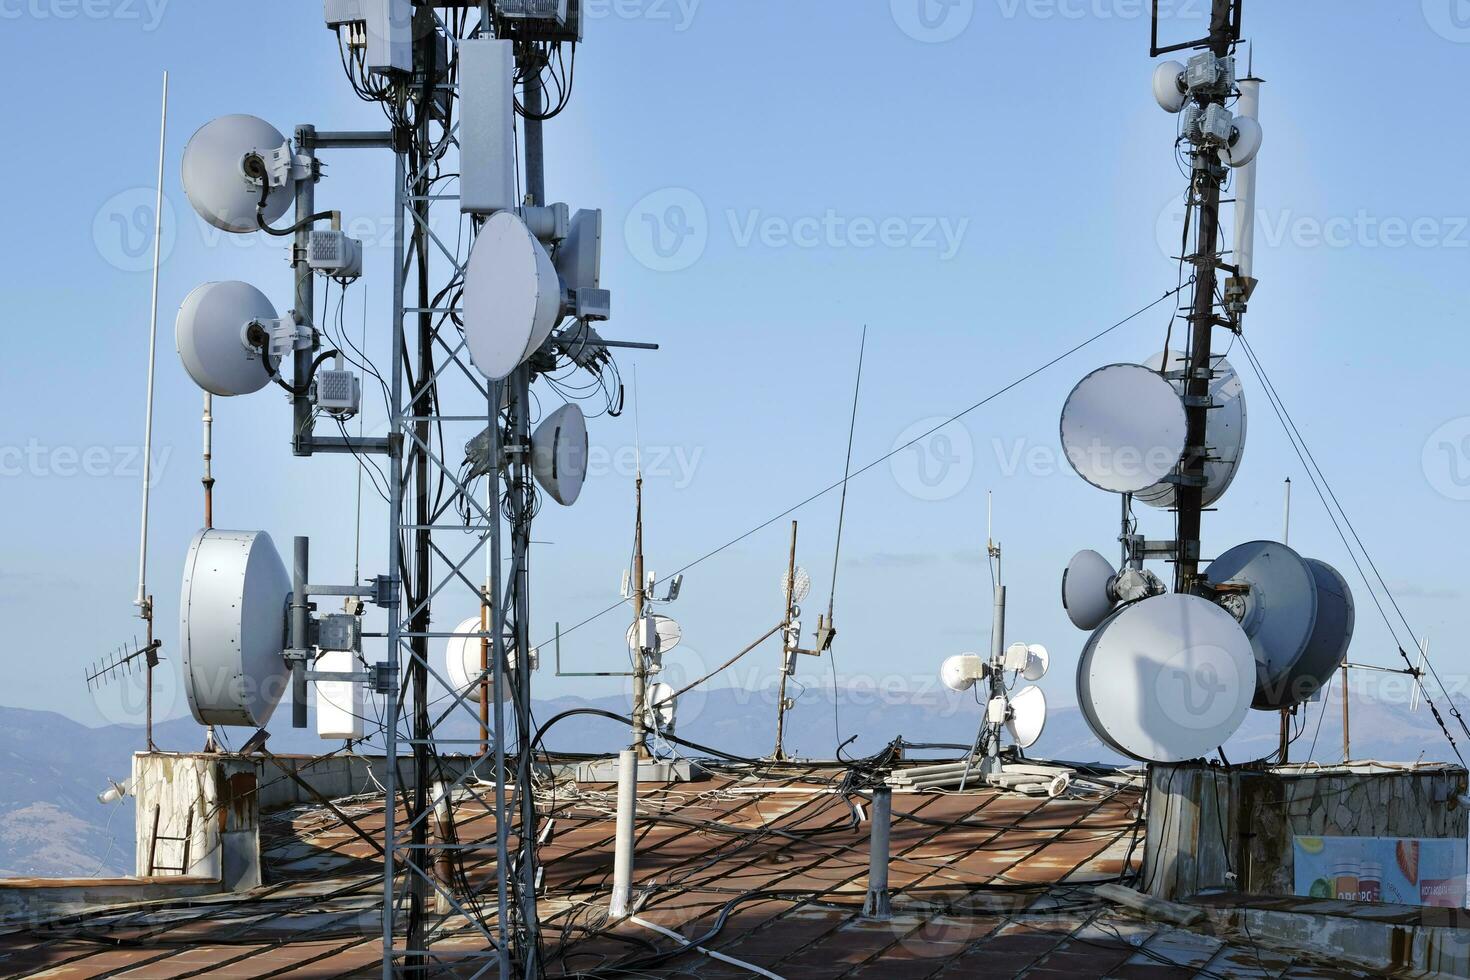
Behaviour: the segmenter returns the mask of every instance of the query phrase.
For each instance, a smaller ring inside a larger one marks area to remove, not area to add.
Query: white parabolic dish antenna
[[[562,316],[562,286],[552,258],[517,214],[502,210],[487,220],[476,238],[466,270],[463,300],[464,333],[475,367],[490,381],[504,380],[542,346]]]
[[[1044,730],[1047,711],[1046,699],[1040,688],[1027,686],[1011,699],[1009,715],[1006,726],[1012,738],[1019,747],[1026,749],[1034,745],[1040,738]]]
[[[185,148],[182,160],[182,182],[187,196],[195,211],[212,226],[231,233],[250,233],[258,230],[257,214],[262,184],[247,174],[247,167],[254,174],[258,159],[262,168],[267,166],[274,152],[289,144],[285,136],[264,120],[248,115],[228,115],[213,120],[195,133]],[[293,204],[295,183],[288,179],[284,184],[271,189],[263,217],[269,223],[282,216]]]
[[[657,654],[667,653],[678,647],[683,637],[682,627],[678,622],[667,616],[656,615],[652,617],[658,644]],[[627,641],[630,651],[635,650],[638,639],[638,623],[634,622],[629,628],[627,635]]]
[[[194,719],[202,725],[264,727],[284,694],[290,676],[283,655],[291,582],[272,540],[265,532],[201,530],[192,541],[184,568],[180,609],[180,640],[186,693]]]
[[[580,407],[572,402],[558,409],[537,427],[532,439],[532,471],[537,481],[552,498],[565,507],[575,504],[584,486],[588,470],[589,440],[585,417]]]
[[[1156,484],[1174,470],[1185,450],[1187,422],[1183,401],[1170,383],[1153,370],[1138,364],[1114,364],[1095,371],[1080,381],[1066,400],[1061,417],[1061,444],[1068,461],[1084,480],[1101,489],[1118,493],[1133,493]]]
[[[1110,615],[1116,604],[1110,588],[1116,573],[1110,562],[1097,551],[1085,550],[1076,554],[1068,564],[1062,579],[1062,599],[1064,608],[1071,622],[1080,629],[1089,631],[1095,629]]]
[[[199,387],[215,395],[225,397],[254,393],[270,383],[270,374],[262,360],[267,355],[251,349],[246,342],[246,331],[251,323],[274,320],[277,314],[269,299],[257,289],[242,281],[205,283],[193,290],[182,303],[176,321],[176,345],[185,370]]]
[[[456,694],[467,693],[467,700],[477,703],[481,701],[481,688],[482,626],[480,617],[476,616],[465,620],[455,628],[453,636],[448,639],[445,652],[446,679]],[[506,647],[507,669],[514,670],[518,661],[514,648]],[[489,667],[488,682],[494,684],[494,655],[492,646],[485,661]],[[508,676],[502,689],[502,701],[509,700],[512,692]]]
[[[979,679],[985,677],[986,667],[983,659],[976,654],[962,654],[947,658],[941,666],[940,677],[945,686],[954,692],[961,693],[971,690]]]
[[[1222,356],[1214,356],[1211,360],[1215,376],[1210,384],[1210,396],[1213,407],[1207,414],[1206,442],[1210,449],[1210,457],[1205,464],[1206,484],[1203,493],[1203,506],[1211,506],[1227,491],[1238,473],[1246,444],[1248,417],[1242,381],[1228,360]],[[1169,509],[1176,504],[1175,484],[1162,482],[1136,493],[1137,499],[1156,508]],[[1168,371],[1184,371],[1187,367],[1185,354],[1170,350]],[[1165,362],[1162,352],[1149,359],[1146,366],[1159,371]],[[1183,379],[1172,382],[1177,393],[1183,394],[1184,383]]]
[[[1212,562],[1204,574],[1212,585],[1245,587],[1243,592],[1229,593],[1222,602],[1229,611],[1236,612],[1253,649],[1257,670],[1257,684],[1253,707],[1263,710],[1281,710],[1311,699],[1344,661],[1354,629],[1355,611],[1351,592],[1341,575],[1328,564],[1304,558],[1284,543],[1256,541],[1234,547]]]
[[[1173,763],[1201,758],[1233,736],[1249,711],[1256,684],[1255,661],[1248,637],[1230,614],[1206,599],[1186,594],[1166,594],[1128,605],[1109,618],[1093,635],[1084,648],[1078,667],[1078,700],[1085,719],[1098,738],[1122,754],[1141,761]]]
[[[659,682],[650,686],[646,695],[646,705],[644,713],[645,726],[663,732],[674,732],[677,720],[677,702],[673,697],[675,690],[670,684]]]
[[[1044,678],[1049,669],[1050,658],[1047,648],[1038,644],[1030,644],[1028,648],[1027,664],[1021,675],[1027,680],[1035,682]]]
[[[782,596],[790,595],[790,601],[796,604],[802,603],[810,596],[812,581],[809,573],[804,567],[798,566],[796,570],[794,584],[790,572],[783,574],[782,581]]]

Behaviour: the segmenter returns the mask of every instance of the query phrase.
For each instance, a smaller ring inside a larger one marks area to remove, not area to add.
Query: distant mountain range
[[[131,798],[105,807],[96,800],[111,779],[124,779],[131,771],[131,754],[144,748],[142,728],[123,726],[90,728],[53,713],[0,706],[0,876],[94,876],[132,872],[134,815]],[[843,689],[835,700],[831,688],[806,690],[787,717],[786,750],[797,757],[831,758],[839,741],[832,702],[839,702],[841,740],[859,735],[843,752],[847,759],[876,753],[901,734],[909,743],[971,744],[981,711],[969,696],[942,694],[917,695]],[[685,697],[679,706],[678,735],[737,756],[763,757],[773,750],[775,707],[772,693],[728,688]],[[1455,759],[1429,710],[1355,697],[1351,717],[1354,757],[1399,761]],[[1075,706],[1053,710],[1041,740],[1029,753],[1035,757],[1082,761],[1121,762],[1093,737]],[[611,720],[575,714],[555,723],[544,743],[553,750],[612,754],[626,743],[626,729]],[[1335,698],[1324,712],[1311,705],[1291,757],[1303,760],[1314,741],[1318,761],[1333,762],[1341,759],[1341,714]],[[1276,717],[1253,712],[1245,731],[1231,744],[1232,762],[1266,755],[1275,749],[1279,731]],[[154,737],[164,750],[195,751],[203,745],[202,731],[190,718],[160,723]],[[535,719],[542,726],[561,713],[586,707],[626,713],[626,700],[616,697],[594,700],[566,698],[536,703]],[[272,749],[278,752],[323,752],[324,744],[309,733],[290,730],[283,714],[273,726]],[[473,722],[468,715],[451,726],[458,737],[472,732]],[[1463,734],[1443,703],[1439,705],[1452,732]],[[933,755],[955,754],[939,748]]]

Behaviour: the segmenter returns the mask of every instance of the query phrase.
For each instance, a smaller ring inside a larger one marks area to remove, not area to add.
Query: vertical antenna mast
[[[138,587],[135,603],[140,607],[142,619],[151,618],[147,594],[147,561],[151,487],[151,454],[156,358],[156,348],[162,230],[163,186],[166,152],[166,137],[168,102],[168,74],[166,70],[163,75],[162,101],[159,146],[157,193],[155,207],[155,232],[148,355],[147,388],[142,473],[143,492],[141,512]]]
[[[1191,260],[1195,267],[1194,295],[1189,316],[1190,337],[1185,394],[1187,432],[1185,453],[1180,468],[1180,483],[1177,496],[1177,547],[1175,571],[1175,592],[1192,593],[1198,580],[1201,555],[1201,522],[1205,484],[1205,468],[1209,452],[1206,430],[1211,396],[1213,328],[1218,325],[1232,325],[1216,313],[1217,276],[1221,263],[1219,244],[1221,189],[1227,171],[1215,148],[1203,143],[1194,146],[1191,196],[1198,211],[1196,247]],[[1205,44],[1216,59],[1228,58],[1240,32],[1239,7],[1242,0],[1212,0],[1210,32]],[[1229,93],[1215,89],[1206,105],[1222,104]],[[1157,31],[1157,10],[1155,6],[1155,35]]]

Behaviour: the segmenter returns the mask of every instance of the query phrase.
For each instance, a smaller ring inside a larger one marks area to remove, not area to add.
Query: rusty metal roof
[[[539,899],[547,975],[751,977],[750,969],[707,955],[716,952],[784,978],[943,978],[972,976],[1109,977],[1346,975],[1247,945],[1132,918],[1094,897],[1089,885],[1126,878],[1141,855],[1140,791],[1127,786],[1050,799],[994,791],[894,793],[891,851],[892,920],[876,921],[863,917],[869,839],[848,795],[834,791],[844,771],[809,769],[781,778],[723,775],[703,783],[641,788],[636,882],[637,920],[608,925],[614,827],[611,787],[558,783],[537,793],[543,821],[551,824],[540,854],[546,871]],[[0,975],[59,977],[351,977],[380,975],[380,863],[371,846],[325,808],[304,807],[267,816],[261,832],[268,885],[253,892],[99,912],[0,936]],[[470,975],[471,968],[455,968],[454,951],[480,948],[474,934],[456,914],[441,918],[434,948],[440,975]],[[494,852],[476,851],[463,868],[481,912],[494,919]],[[487,840],[494,832],[493,817],[478,797],[469,794],[455,804],[459,841]],[[369,834],[382,834],[382,797],[338,801],[339,811]],[[653,929],[654,925],[696,941],[708,954]]]

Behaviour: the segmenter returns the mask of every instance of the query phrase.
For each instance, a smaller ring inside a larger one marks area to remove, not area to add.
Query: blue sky
[[[608,0],[590,7],[571,108],[547,127],[548,189],[554,199],[607,212],[604,282],[615,298],[607,336],[660,342],[661,352],[619,358],[629,382],[636,364],[647,482],[649,564],[662,572],[689,562],[840,478],[859,332],[870,329],[854,459],[861,466],[1156,298],[1175,281],[1167,250],[1183,182],[1170,151],[1175,125],[1149,97],[1148,23],[1141,0],[924,0],[854,4],[825,0]],[[87,694],[82,666],[139,630],[132,611],[149,290],[145,238],[156,164],[159,73],[174,77],[166,173],[168,256],[162,268],[152,583],[164,642],[175,648],[179,567],[199,520],[199,396],[173,354],[173,312],[197,283],[235,277],[258,285],[283,310],[291,304],[284,250],[271,241],[213,233],[192,215],[176,178],[187,137],[215,115],[246,111],[289,128],[375,128],[383,119],[348,90],[315,2],[0,0],[0,49],[10,81],[6,282],[11,350],[0,366],[4,556],[0,600],[11,626],[11,688],[0,700],[96,722],[125,718],[125,705]],[[1251,341],[1416,630],[1431,637],[1444,680],[1461,684],[1466,610],[1461,554],[1470,508],[1470,409],[1466,393],[1467,138],[1450,107],[1470,65],[1470,9],[1463,3],[1301,1],[1246,9],[1264,89],[1256,297],[1247,326]],[[985,492],[992,489],[1011,597],[1010,638],[1046,643],[1056,658],[1047,696],[1068,704],[1081,635],[1066,622],[1057,599],[1061,568],[1080,547],[1116,554],[1116,503],[1057,463],[1056,417],[1069,388],[1096,365],[1145,358],[1161,348],[1167,314],[1162,306],[925,443],[852,483],[837,600],[839,673],[846,682],[929,685],[943,658],[986,644]],[[217,523],[269,530],[284,550],[293,534],[311,533],[318,577],[351,576],[357,479],[350,460],[290,458],[288,410],[275,391],[216,404]],[[537,526],[534,633],[541,640],[613,602],[630,541],[632,416],[593,423],[595,476],[575,509],[547,506]],[[1389,664],[1396,656],[1385,629],[1245,362],[1251,435],[1240,479],[1206,522],[1205,553],[1281,533],[1283,479],[1297,485],[1291,544],[1340,567],[1359,595],[1355,661]],[[781,520],[690,573],[675,614],[687,630],[681,671],[719,662],[777,621],[788,524]],[[333,153],[317,198],[367,239],[368,281],[349,292],[343,319],[386,355],[391,159],[368,153]],[[816,580],[809,619],[828,595],[837,502],[831,494],[801,510],[801,559]],[[566,637],[567,669],[612,670],[622,655],[620,614]],[[387,537],[382,505],[370,495],[363,519],[364,574],[381,570]],[[619,682],[556,679],[546,657],[537,695],[616,693]],[[1173,0],[1165,33],[1199,34],[1205,0]],[[769,685],[779,653],[769,646],[731,680]],[[475,610],[451,603],[435,619],[447,628]],[[166,670],[165,711],[188,710]],[[803,664],[805,682],[830,682],[826,662]],[[1168,515],[1152,514],[1144,530],[1165,537]]]

